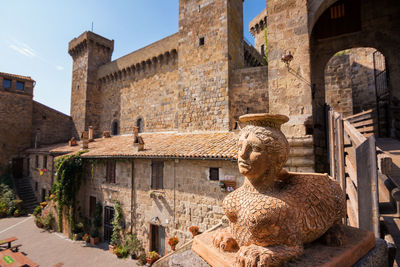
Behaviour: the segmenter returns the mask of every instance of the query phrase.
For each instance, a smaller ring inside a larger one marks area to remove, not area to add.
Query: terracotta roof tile
[[[31,81],[34,81],[31,77],[27,76],[25,76],[13,74],[8,73],[0,72],[0,76],[4,76],[5,77],[19,79]]]
[[[237,147],[236,142],[237,138],[235,132],[217,132],[195,133],[180,133],[173,132],[169,133],[145,133],[141,134],[145,144],[143,151],[134,152],[133,135],[115,136],[110,138],[98,139],[89,143],[89,151],[81,156],[87,158],[110,157],[123,157],[146,158],[191,158],[226,159],[235,160],[237,157]],[[79,150],[80,146],[70,147],[67,145],[52,149],[50,152],[55,153],[70,153]]]

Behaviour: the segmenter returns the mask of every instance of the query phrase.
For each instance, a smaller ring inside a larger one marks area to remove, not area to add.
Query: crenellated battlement
[[[257,35],[266,28],[267,24],[267,9],[264,9],[261,13],[254,18],[249,24],[249,31],[253,36],[254,38]]]
[[[109,82],[116,81],[127,78],[132,79],[159,72],[163,66],[177,65],[178,51],[177,52],[178,41],[178,32],[161,40],[111,62],[100,67],[97,74],[98,81],[103,84]]]
[[[102,50],[107,53],[112,53],[114,48],[114,40],[110,40],[94,33],[89,31],[87,31],[80,35],[80,36],[75,38],[69,42],[68,51],[68,52],[74,59],[84,51],[86,51],[88,47],[88,45],[94,45],[97,49]]]

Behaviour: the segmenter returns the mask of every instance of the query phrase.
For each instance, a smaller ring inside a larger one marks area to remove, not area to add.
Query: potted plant
[[[190,228],[189,226],[189,231],[191,232],[193,237],[199,234],[199,227],[197,226],[191,226]]]
[[[99,232],[97,228],[95,228],[92,232],[90,236],[90,242],[93,246],[94,245],[98,244],[100,240],[99,236]]]
[[[94,212],[93,226],[94,228],[91,234],[90,242],[92,245],[96,245],[100,241],[98,228],[101,227],[102,223],[102,207],[101,203],[97,202],[96,205],[95,214]]]
[[[176,246],[179,242],[179,239],[176,237],[171,237],[168,242],[169,246],[170,244],[171,250],[175,251]]]
[[[114,250],[117,246],[121,244],[121,233],[120,235],[121,230],[122,212],[121,207],[119,202],[115,202],[114,206],[115,210],[115,212],[114,217],[112,223],[113,227],[113,231],[111,237],[111,241],[109,247],[110,252],[114,252]]]
[[[86,233],[85,233],[82,238],[82,240],[86,242],[90,242],[90,235]]]
[[[140,241],[137,237],[136,234],[127,234],[124,241],[124,247],[126,247],[131,256],[132,259],[137,259],[137,257],[141,251],[143,251],[142,245]]]
[[[142,252],[139,256],[138,259],[138,261],[139,265],[143,266],[144,265],[147,263],[146,256],[146,254]]]
[[[160,258],[160,256],[156,251],[152,251],[147,253],[146,258],[147,263],[151,265],[152,264]]]

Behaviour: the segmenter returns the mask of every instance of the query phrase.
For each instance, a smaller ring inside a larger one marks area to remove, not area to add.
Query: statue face
[[[238,156],[238,164],[240,173],[245,176],[250,180],[259,178],[264,175],[271,164],[271,155],[268,153],[267,148],[262,142],[254,133],[250,132],[248,136],[244,135],[244,134],[240,136],[238,143],[239,147]]]

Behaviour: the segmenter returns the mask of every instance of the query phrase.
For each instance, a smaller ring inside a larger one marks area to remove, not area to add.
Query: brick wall
[[[55,110],[35,101],[33,103],[32,130],[32,145],[35,141],[35,136],[39,128],[40,130],[40,136],[39,145],[46,145],[58,143],[67,142],[71,137],[72,121],[71,117]]]

